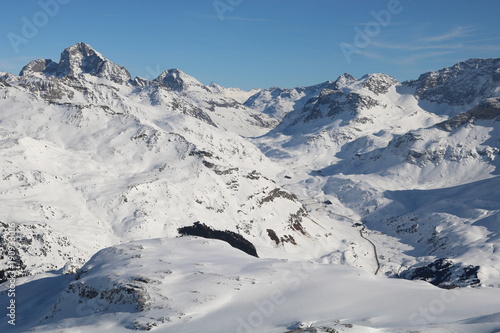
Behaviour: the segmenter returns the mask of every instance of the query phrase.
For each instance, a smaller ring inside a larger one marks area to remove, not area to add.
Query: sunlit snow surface
[[[83,267],[76,280],[71,276],[48,274],[20,280],[18,331],[33,329],[38,332],[120,332],[130,329],[151,328],[159,332],[284,332],[302,324],[317,327],[319,332],[326,331],[327,326],[341,332],[491,332],[500,328],[498,308],[500,290],[491,288],[444,290],[425,283],[376,277],[362,270],[344,266],[299,261],[253,258],[220,241],[186,237],[137,241],[108,248],[99,252]],[[2,297],[2,308],[7,303]],[[6,329],[3,322],[0,327]]]
[[[498,170],[500,118],[472,118],[451,130],[439,124],[471,109],[484,99],[497,96],[498,60],[471,60],[437,72],[427,73],[417,81],[403,84],[384,74],[371,74],[357,80],[348,74],[316,86],[290,89],[275,88],[249,91],[204,84],[177,69],[165,71],[156,80],[130,79],[128,72],[82,42],[62,52],[67,65],[58,72],[37,72],[40,60],[26,67],[24,77],[0,72],[0,209],[1,234],[14,233],[19,257],[24,265],[16,282],[16,327],[1,319],[0,332],[118,332],[149,329],[164,332],[500,332],[500,281],[500,188]],[[444,290],[423,282],[401,280],[393,278],[412,266],[429,264],[440,257],[465,265],[479,266],[479,286]],[[215,229],[236,232],[254,245],[260,258],[251,257],[221,241],[179,236],[178,229],[199,221]],[[8,306],[7,285],[2,285],[0,309]],[[9,262],[1,260],[0,269],[5,269]],[[92,64],[106,64],[93,69]]]

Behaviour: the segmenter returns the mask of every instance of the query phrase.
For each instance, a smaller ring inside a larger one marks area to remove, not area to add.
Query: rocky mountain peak
[[[175,91],[182,91],[194,86],[201,87],[205,86],[193,77],[188,75],[182,71],[178,69],[170,69],[161,73],[154,81],[158,82],[164,85],[169,87]]]
[[[416,80],[408,81],[403,84],[415,88],[415,95],[422,99],[438,103],[445,103],[454,106],[467,106],[478,102],[493,95],[497,86],[500,82],[500,58],[486,59],[478,59],[474,58],[461,62],[449,67],[436,71],[428,72],[423,74]]]
[[[57,73],[59,75],[76,75],[82,72],[85,73],[91,73],[98,70],[106,60],[103,56],[87,44],[81,42],[67,48],[63,52],[62,51]]]
[[[221,91],[225,88],[223,87],[218,84],[214,82],[212,82],[207,86],[209,87],[216,91]]]
[[[90,45],[80,42],[65,49],[61,54],[59,64],[49,59],[42,60],[42,59],[32,61],[21,69],[20,76],[29,76],[42,74],[46,77],[55,76],[60,78],[65,77],[74,77],[83,74],[89,74],[98,77],[108,79],[117,83],[123,83],[128,81],[131,77],[128,71],[122,66],[116,64],[108,60],[98,52],[94,50]]]
[[[20,73],[20,76],[26,76],[35,73],[44,73],[42,74],[54,73],[57,69],[58,64],[49,59],[38,59],[32,61],[25,66],[23,68]]]
[[[336,89],[339,89],[352,83],[356,81],[356,80],[354,77],[347,73],[345,73],[341,75],[335,80],[335,83]]]
[[[389,88],[397,84],[399,82],[395,78],[389,75],[382,73],[378,73],[374,74],[368,74],[362,77],[363,84],[361,85],[365,88],[371,91],[377,95],[384,94],[388,92]]]

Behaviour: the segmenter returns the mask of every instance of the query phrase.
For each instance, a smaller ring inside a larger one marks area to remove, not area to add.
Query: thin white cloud
[[[453,51],[443,51],[441,52],[430,52],[414,55],[401,59],[397,60],[398,63],[406,65],[413,64],[417,62],[418,61],[429,58],[433,58],[436,57],[453,53]]]
[[[376,42],[372,42],[372,46],[384,49],[397,49],[407,51],[414,51],[437,50],[475,50],[479,51],[482,50],[486,51],[491,50],[500,50],[500,45],[484,44],[473,44],[483,40],[472,40],[470,41],[461,41],[460,43],[448,44],[440,44],[422,45],[413,43],[411,44],[395,44]]]
[[[384,59],[385,57],[379,54],[373,52],[369,52],[365,50],[358,50],[360,51],[356,52],[358,54],[365,57],[372,59],[381,60],[379,59]]]
[[[423,37],[419,38],[414,41],[405,43],[397,43],[399,44],[374,41],[373,40],[372,45],[379,48],[390,49],[395,49],[411,51],[432,50],[437,50],[444,49],[442,50],[457,49],[469,49],[470,46],[465,45],[487,40],[466,40],[465,37],[469,37],[473,35],[472,32],[477,31],[477,29],[471,26],[459,26],[445,33],[437,35]],[[491,49],[492,45],[475,45],[473,49]]]
[[[377,48],[388,49],[396,49],[412,51],[415,50],[415,45],[411,44],[402,44],[404,43],[398,44],[388,43],[384,42],[372,41],[371,45],[377,47]]]
[[[411,39],[401,43],[389,42],[374,40],[370,43],[370,51],[365,50],[357,53],[368,58],[377,59],[383,58],[378,54],[384,54],[383,50],[387,50],[400,51],[407,54],[406,56],[400,56],[393,61],[404,65],[413,64],[425,59],[447,55],[463,51],[496,51],[500,52],[500,45],[493,42],[500,40],[500,37],[486,38],[471,38],[477,29],[470,26],[461,26],[444,33],[438,35],[428,36],[412,40]]]
[[[376,42],[372,42],[372,45],[379,48],[390,49],[397,49],[409,51],[429,50],[434,49],[459,49],[464,47],[464,45],[460,43],[452,44],[443,44],[427,45],[423,45],[418,43],[400,44],[396,44]]]
[[[450,31],[443,34],[433,36],[429,36],[421,38],[420,37],[420,41],[425,42],[431,43],[447,41],[453,39],[471,36],[471,33],[477,30],[473,27],[469,26],[460,26],[455,28]]]

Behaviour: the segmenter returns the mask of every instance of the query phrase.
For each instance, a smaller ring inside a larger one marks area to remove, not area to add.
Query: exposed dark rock
[[[269,236],[271,240],[272,240],[277,244],[275,245],[279,245],[280,241],[280,240],[274,231],[275,230],[270,229],[267,229],[268,236]]]
[[[22,69],[19,75],[23,76],[27,75],[31,73],[42,73],[48,76],[52,74],[53,75],[57,71],[58,63],[55,62],[49,59],[38,59],[32,61],[22,68]]]
[[[254,119],[254,120],[253,124],[266,128],[271,128],[275,127],[278,123],[276,120],[272,119],[264,119],[261,115],[257,114],[250,114],[250,117]]]
[[[308,100],[304,107],[297,116],[296,114],[291,112],[289,117],[297,117],[291,122],[290,126],[292,126],[303,122],[308,123],[315,121],[322,118],[333,118],[345,112],[348,115],[352,117],[357,115],[361,109],[369,109],[379,105],[378,101],[368,96],[355,93],[351,93],[347,94],[342,91],[336,90],[324,89],[319,95]]]
[[[12,87],[12,85],[11,85],[5,81],[6,80],[0,78],[0,87]]]
[[[297,322],[287,327],[288,331],[284,332],[287,333],[337,333],[338,331],[334,328],[326,326],[311,326],[304,324],[300,322]],[[354,326],[351,324],[340,324],[336,324],[339,325],[345,328],[351,328]]]
[[[439,259],[425,266],[413,267],[400,273],[399,278],[411,280],[424,280],[436,286],[449,289],[455,287],[476,286],[480,283],[477,274],[480,267],[469,265],[465,266],[461,264],[454,264],[450,259],[445,258]]]
[[[469,111],[457,115],[443,122],[436,125],[440,128],[446,131],[450,132],[457,129],[462,126],[468,123],[472,123],[476,120],[492,120],[490,119],[500,120],[500,98],[489,98],[485,100],[480,103],[475,107]]]
[[[66,236],[62,236],[53,230],[50,226],[45,223],[30,224],[12,223],[9,224],[0,222],[0,283],[6,280],[6,278],[27,276],[37,274],[49,270],[60,269],[65,263],[72,262],[78,265],[83,264],[82,254],[78,252],[71,242]],[[18,179],[23,179],[24,175],[23,173],[9,175],[6,177],[18,177]],[[39,177],[43,177],[35,172],[34,176]],[[38,258],[38,260],[30,260],[30,258]],[[58,248],[57,252],[53,248]]]
[[[208,92],[211,92],[209,88],[203,85],[195,79],[178,69],[171,69],[161,73],[154,81],[160,83],[174,91],[181,92],[185,90],[191,86],[195,86],[205,90]]]
[[[204,160],[202,162],[204,166],[210,169],[213,169],[215,166],[216,165],[212,163]]]
[[[301,233],[304,235],[308,235],[308,233],[307,233],[302,225],[303,217],[307,216],[306,210],[304,208],[300,208],[295,214],[290,214],[289,222],[292,229]]]
[[[20,76],[28,76],[33,73],[43,73],[46,77],[55,76],[59,78],[74,78],[81,73],[88,74],[99,77],[108,79],[115,82],[120,83],[127,82],[131,78],[129,72],[122,66],[115,64],[104,57],[87,44],[80,42],[66,49],[61,53],[60,62],[58,63],[48,59],[43,59],[35,60],[26,65],[20,72]]]
[[[246,175],[243,177],[245,177],[252,180],[256,180],[260,179],[260,178],[262,175],[260,173],[255,170],[252,171]]]
[[[2,244],[2,250],[0,253],[0,260],[3,262],[8,262],[8,264],[0,270],[0,284],[6,282],[8,279],[20,277],[27,275],[26,271],[26,266],[23,261],[16,247],[10,247],[5,245],[6,243],[4,240],[3,235],[0,235],[0,244]]]
[[[313,327],[309,327],[305,328],[301,328],[285,332],[286,333],[318,333],[318,332],[317,328]]]
[[[213,154],[210,152],[196,149],[195,147],[194,149],[190,151],[189,156],[207,157],[209,157],[209,158],[213,157]]]
[[[68,88],[68,86],[62,84],[60,80],[54,77],[51,77],[47,79],[32,78],[20,81],[20,86],[24,87],[28,89],[32,92],[35,92],[48,101],[51,102],[61,99],[65,97],[70,98],[70,99],[74,97],[74,91]]]
[[[214,172],[218,175],[224,175],[233,174],[231,173],[239,171],[239,168],[235,167],[236,168],[231,168],[223,170],[214,170]]]
[[[281,237],[280,240],[281,243],[290,243],[294,245],[297,245],[297,243],[294,238],[293,236],[289,235],[285,235]]]
[[[271,116],[279,120],[281,119],[283,115],[279,101],[287,100],[294,104],[294,109],[301,109],[303,106],[311,96],[316,96],[324,89],[335,89],[342,84],[342,82],[350,80],[351,76],[347,74],[346,75],[345,79],[339,76],[338,83],[329,81],[316,85],[308,87],[299,87],[291,89],[287,89],[274,87],[262,90],[250,97],[243,105],[244,105],[250,108],[258,109],[260,104],[265,101],[267,105],[262,111],[263,113]]]
[[[274,188],[267,196],[260,200],[259,205],[261,205],[264,203],[271,202],[275,200],[277,198],[282,198],[294,201],[298,200],[296,196],[284,190],[278,188]]]
[[[156,322],[150,321],[152,322],[142,323],[136,321],[134,324],[133,328],[134,330],[143,331],[149,331],[156,327],[158,325]]]
[[[348,85],[356,81],[356,79],[351,75],[347,73],[344,73],[338,77],[334,83],[334,86],[336,90],[340,89],[344,86]]]
[[[436,71],[423,74],[416,80],[402,83],[416,89],[415,94],[421,99],[439,103],[446,103],[450,105],[468,105],[479,99],[480,100],[491,96],[500,81],[500,58],[493,59],[470,59],[466,61],[458,63],[453,66]]]
[[[388,92],[389,88],[397,84],[398,82],[396,79],[386,74],[371,74],[363,77],[368,79],[364,83],[363,87],[371,91],[377,95],[384,94]]]
[[[256,249],[254,245],[242,236],[234,232],[226,230],[224,231],[216,230],[206,225],[199,222],[195,222],[192,226],[183,227],[178,229],[179,234],[183,235],[196,236],[211,239],[216,239],[224,241],[231,245],[231,246],[240,250],[248,254],[253,256],[258,257]]]
[[[91,299],[96,299],[104,300],[110,304],[114,304],[125,305],[129,304],[134,306],[137,311],[143,311],[147,309],[151,300],[149,295],[146,291],[142,284],[132,284],[133,281],[121,281],[113,284],[111,287],[107,288],[97,289],[96,287],[80,281],[74,281],[68,285],[66,292],[76,294],[85,301]]]

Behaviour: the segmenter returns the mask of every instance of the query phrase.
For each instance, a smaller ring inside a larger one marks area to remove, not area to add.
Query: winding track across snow
[[[375,259],[377,264],[377,268],[374,274],[375,274],[376,276],[380,269],[380,263],[378,257],[376,245],[369,239],[367,238],[363,235],[363,231],[365,230],[365,226],[363,224],[363,227],[359,230],[360,234],[361,237],[366,240],[373,246]]]
[[[361,221],[356,221],[346,216],[330,212],[329,211],[330,214],[338,216],[349,220],[354,223],[363,225],[361,226],[363,227],[359,230],[360,236],[371,244],[374,250],[374,252],[375,260],[377,264],[377,268],[374,274],[377,275],[380,269],[380,262],[378,258],[378,255],[376,246],[371,240],[364,236],[363,232],[364,232],[366,227],[365,226]]]
[[[374,275],[377,275],[380,269],[380,262],[378,256],[376,245],[368,238],[363,234],[366,228],[364,224],[360,221],[356,221],[349,217],[332,212],[328,212],[328,214],[335,215],[346,219],[350,221],[354,224],[358,224],[362,225],[361,229],[359,230],[360,236],[371,244],[374,250],[374,255],[377,266]],[[308,206],[312,209],[319,210],[319,207],[324,208],[323,204],[312,198],[302,197],[304,198],[299,198],[300,202],[307,208]],[[314,208],[311,206],[315,206]]]

